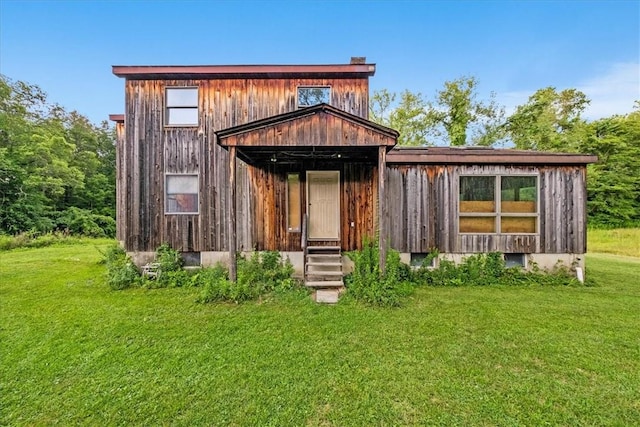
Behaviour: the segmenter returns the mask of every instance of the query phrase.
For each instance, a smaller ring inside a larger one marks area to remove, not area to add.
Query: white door
[[[308,235],[309,239],[320,240],[339,240],[340,218],[340,175],[339,171],[307,171],[308,216],[309,220],[308,229]]]

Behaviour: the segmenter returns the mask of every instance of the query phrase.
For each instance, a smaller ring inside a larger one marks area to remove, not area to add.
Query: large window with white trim
[[[539,218],[538,205],[538,175],[511,175],[481,176],[460,176],[459,187],[459,232],[473,234],[534,234],[538,232],[538,222]]]
[[[199,198],[198,175],[194,174],[166,174],[165,199],[165,212],[168,214],[197,214],[199,211]]]
[[[167,87],[165,101],[166,105],[165,118],[165,125],[170,126],[198,126],[198,87]]]

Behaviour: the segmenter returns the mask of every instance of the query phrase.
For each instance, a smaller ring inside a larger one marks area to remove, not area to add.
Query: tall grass
[[[625,229],[589,229],[587,233],[588,243],[588,252],[601,253],[607,253],[635,257],[640,257],[640,228],[629,228]]]

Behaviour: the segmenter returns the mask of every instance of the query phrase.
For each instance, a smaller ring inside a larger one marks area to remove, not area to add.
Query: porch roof
[[[319,104],[314,106],[274,116],[218,131],[218,144],[224,147],[237,147],[239,156],[244,160],[251,162],[287,160],[292,161],[308,159],[325,160],[353,160],[364,161],[377,160],[379,146],[389,150],[395,146],[399,133],[394,130],[341,110],[327,104]]]

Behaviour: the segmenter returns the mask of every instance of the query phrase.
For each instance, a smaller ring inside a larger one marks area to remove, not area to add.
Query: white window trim
[[[165,215],[200,215],[200,187],[199,189],[200,181],[200,177],[198,173],[165,173],[164,185],[163,198],[164,196],[163,204],[163,208]],[[184,177],[189,176],[196,177],[196,181],[197,191],[195,194],[197,195],[197,207],[196,211],[190,212],[169,212],[167,208],[168,193],[167,190],[168,186],[167,183],[170,176],[180,176]]]
[[[527,235],[536,236],[540,234],[540,173],[534,173],[498,174],[470,174],[460,174],[458,178],[456,191],[457,209],[458,216],[456,223],[458,234],[465,235],[504,235],[508,236],[523,235]],[[536,177],[536,213],[501,213],[501,179],[504,177]],[[460,179],[463,177],[494,177],[494,202],[496,207],[496,211],[491,213],[485,212],[480,212],[476,213],[470,212],[460,212]],[[535,216],[536,220],[536,233],[530,233],[521,232],[513,233],[502,233],[501,226],[500,218],[505,217],[523,217],[530,218]],[[461,232],[459,229],[459,217],[494,217],[494,225],[496,232],[491,233],[469,232]]]
[[[299,102],[299,90],[302,89],[314,89],[318,88],[323,89],[328,89],[329,91],[329,99],[327,103],[330,104],[331,102],[332,91],[332,87],[329,85],[298,85],[296,88],[296,109],[302,109],[312,107],[319,104],[307,105],[300,105]]]
[[[199,86],[188,85],[190,86],[166,86],[164,90],[164,100],[163,119],[164,127],[169,128],[190,128],[199,127],[200,117],[200,95]],[[195,106],[169,106],[167,102],[168,97],[167,92],[173,89],[195,89],[197,94],[197,100]],[[197,123],[193,124],[172,124],[168,123],[169,119],[169,109],[197,109]]]

